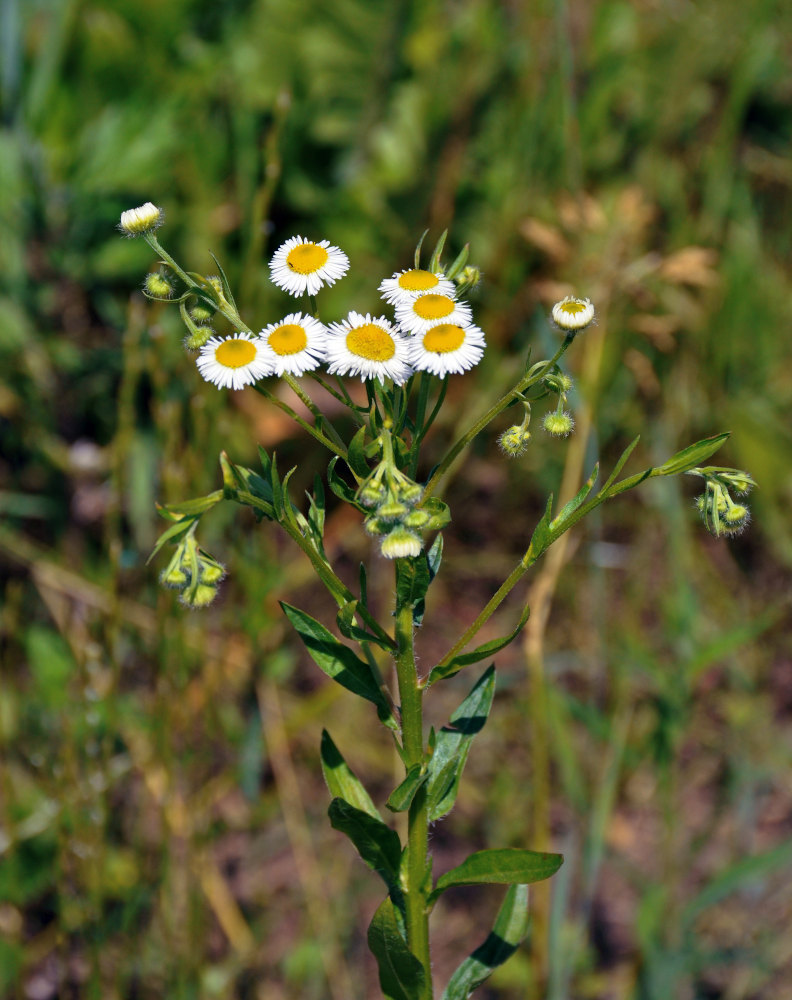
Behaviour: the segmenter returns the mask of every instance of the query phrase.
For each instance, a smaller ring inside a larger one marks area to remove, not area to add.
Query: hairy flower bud
[[[158,228],[164,220],[163,210],[150,202],[146,202],[143,206],[122,212],[118,227],[125,236],[134,237],[152,232]]]
[[[187,607],[198,608],[202,608],[207,606],[213,602],[217,595],[217,587],[209,584],[199,584],[194,587],[189,587],[182,592],[179,598],[180,602]]]
[[[566,411],[561,412],[555,411],[551,411],[544,416],[543,421],[543,426],[546,431],[553,436],[564,437],[568,436],[574,428],[574,420],[571,415]]]
[[[212,336],[216,334],[214,328],[208,325],[202,325],[194,328],[185,338],[183,342],[184,346],[187,350],[198,350],[206,344]]]
[[[158,298],[170,298],[174,293],[174,286],[168,275],[161,271],[149,273],[146,277],[144,283],[144,292],[148,295]]]
[[[422,549],[423,543],[420,537],[402,526],[396,526],[383,541],[381,547],[382,554],[387,558],[392,559],[418,556]]]
[[[196,324],[201,325],[207,323],[217,311],[211,308],[203,301],[200,301],[189,308],[189,315]]]
[[[456,295],[464,295],[475,288],[480,284],[482,276],[480,269],[472,265],[468,265],[455,277],[456,289]]]
[[[498,442],[501,449],[508,457],[514,458],[524,454],[527,449],[531,436],[530,432],[524,426],[514,425],[505,430],[500,436]]]
[[[582,299],[568,296],[553,306],[551,314],[553,321],[558,328],[573,335],[593,323],[595,316],[594,306],[588,298]]]

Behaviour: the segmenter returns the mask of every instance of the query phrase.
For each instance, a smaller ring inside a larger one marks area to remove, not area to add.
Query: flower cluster
[[[170,561],[159,577],[163,586],[180,591],[179,601],[187,607],[202,608],[211,604],[217,594],[219,584],[225,575],[225,568],[197,544],[193,529],[179,543]]]
[[[741,533],[747,526],[750,520],[750,511],[747,505],[733,500],[730,489],[740,496],[747,495],[756,484],[752,477],[745,471],[716,467],[690,469],[690,474],[701,476],[705,479],[705,492],[696,498],[695,504],[707,529],[717,537],[722,534],[733,535]]]
[[[385,427],[381,439],[383,446],[383,459],[360,486],[356,497],[362,505],[373,510],[365,519],[364,526],[370,534],[382,537],[381,550],[383,555],[391,559],[417,556],[424,547],[420,532],[429,526],[432,517],[426,511],[416,508],[423,496],[422,488],[398,469],[394,463],[390,438],[390,429]]]

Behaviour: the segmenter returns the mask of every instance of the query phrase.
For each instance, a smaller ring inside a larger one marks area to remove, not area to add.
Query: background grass
[[[211,273],[216,252],[252,325],[281,316],[285,299],[267,282],[267,254],[292,233],[332,240],[351,256],[351,274],[322,299],[323,314],[376,309],[378,280],[408,263],[419,232],[450,227],[454,251],[467,241],[486,278],[474,308],[490,347],[477,372],[453,381],[441,427],[427,443],[427,465],[473,406],[509,384],[530,348],[538,358],[552,347],[546,307],[570,289],[595,299],[601,320],[571,351],[578,431],[568,445],[535,437],[525,459],[506,464],[487,435],[451,481],[446,570],[431,598],[437,626],[420,634],[422,663],[445,651],[523,550],[546,496],[642,434],[635,468],[722,428],[734,432],[721,458],[756,475],[751,532],[729,543],[708,538],[692,512],[690,481],[661,482],[602,510],[566,547],[553,550],[529,586],[534,613],[524,644],[498,656],[499,698],[469,763],[457,810],[433,834],[438,872],[481,846],[551,846],[567,855],[549,896],[537,890],[532,940],[480,993],[484,997],[773,1000],[791,993],[792,674],[789,629],[792,371],[788,356],[792,91],[789,5],[735,0],[497,3],[493,0],[198,2],[194,0],[0,0],[2,127],[0,134],[0,557],[4,588],[0,698],[0,993],[3,997],[206,998],[377,997],[376,977],[362,931],[380,898],[377,884],[327,822],[317,749],[324,724],[381,802],[397,765],[377,724],[344,692],[324,684],[285,628],[275,599],[285,597],[332,621],[299,555],[243,511],[220,507],[202,526],[202,542],[230,567],[220,600],[206,613],[184,613],[144,563],[160,528],[153,506],[217,488],[219,450],[252,465],[258,442],[297,462],[296,497],[323,459],[258,397],[217,392],[202,382],[183,350],[176,310],[146,305],[137,289],[152,260],[147,246],[112,233],[121,211],[150,199],[167,210],[163,240],[185,266]],[[433,922],[438,982],[485,936],[499,894],[476,889],[448,895]],[[328,546],[342,573],[353,579],[359,559],[384,569],[341,509],[329,517]],[[437,689],[430,720],[442,725],[473,680],[472,674]],[[507,631],[518,610],[513,600],[492,631]]]

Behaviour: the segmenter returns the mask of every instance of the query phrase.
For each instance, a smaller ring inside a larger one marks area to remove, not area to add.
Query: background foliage
[[[455,517],[433,607],[438,625],[419,637],[426,659],[450,644],[523,549],[548,491],[613,457],[638,432],[645,465],[704,435],[732,429],[723,463],[749,468],[760,483],[749,535],[718,543],[696,525],[688,483],[662,482],[611,508],[539,570],[525,645],[499,657],[499,696],[467,773],[457,812],[434,832],[437,871],[490,842],[563,850],[568,860],[536,905],[532,941],[481,992],[487,997],[774,999],[791,991],[792,674],[788,622],[792,445],[787,327],[790,289],[790,7],[776,2],[401,0],[233,0],[211,4],[190,0],[2,0],[0,176],[0,563],[3,569],[0,802],[0,994],[4,997],[377,997],[362,931],[379,891],[328,824],[317,750],[323,724],[369,784],[394,766],[374,722],[318,677],[290,637],[274,600],[309,588],[308,567],[274,535],[228,507],[202,526],[207,547],[230,564],[221,601],[204,615],[179,610],[144,563],[159,528],[153,506],[216,488],[220,448],[250,464],[257,442],[301,461],[296,496],[322,461],[263,401],[206,387],[183,352],[176,312],[146,306],[136,289],[152,260],[146,246],[112,234],[121,211],[151,199],[169,213],[164,241],[187,266],[210,272],[209,248],[220,256],[251,325],[282,316],[284,299],[267,281],[266,254],[292,233],[329,239],[351,255],[351,275],[323,299],[327,315],[377,308],[377,281],[405,264],[421,230],[449,227],[455,250],[467,239],[486,276],[475,314],[491,345],[477,373],[455,380],[434,448],[481,398],[510,383],[530,347],[537,358],[551,347],[546,305],[573,289],[597,301],[601,321],[573,350],[578,430],[569,447],[535,436],[526,458],[508,465],[486,438],[446,494]],[[450,892],[435,917],[437,973],[447,973],[483,932],[477,910],[497,907],[497,894]],[[339,510],[329,530],[340,572],[351,574],[368,545]],[[442,722],[460,698],[452,683],[434,721]],[[324,598],[310,590],[299,599],[321,618]],[[514,603],[492,633],[507,631]]]

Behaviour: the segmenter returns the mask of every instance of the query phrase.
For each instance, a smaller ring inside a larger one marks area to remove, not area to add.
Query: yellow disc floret
[[[452,352],[458,350],[465,341],[465,332],[459,325],[441,323],[429,329],[423,338],[423,346],[428,351],[439,354]]]
[[[391,359],[396,352],[395,344],[391,335],[381,327],[372,323],[367,323],[350,330],[346,337],[346,343],[348,350],[354,354],[372,361],[386,361]]]
[[[268,339],[269,345],[275,353],[281,356],[296,354],[305,349],[308,342],[307,336],[303,327],[297,324],[282,324],[269,334]]]
[[[227,368],[241,368],[251,363],[256,357],[256,347],[249,339],[226,339],[216,348],[215,359],[221,365]]]
[[[286,259],[287,266],[291,271],[301,275],[307,275],[315,273],[327,263],[329,255],[326,249],[314,243],[302,243],[290,250]]]
[[[454,311],[455,305],[454,301],[448,296],[436,294],[427,294],[419,297],[413,304],[413,310],[416,315],[422,319],[427,320],[437,320],[448,316]]]
[[[398,277],[398,283],[399,287],[407,291],[414,292],[423,292],[436,287],[439,282],[437,275],[422,269],[415,269],[404,272]]]

